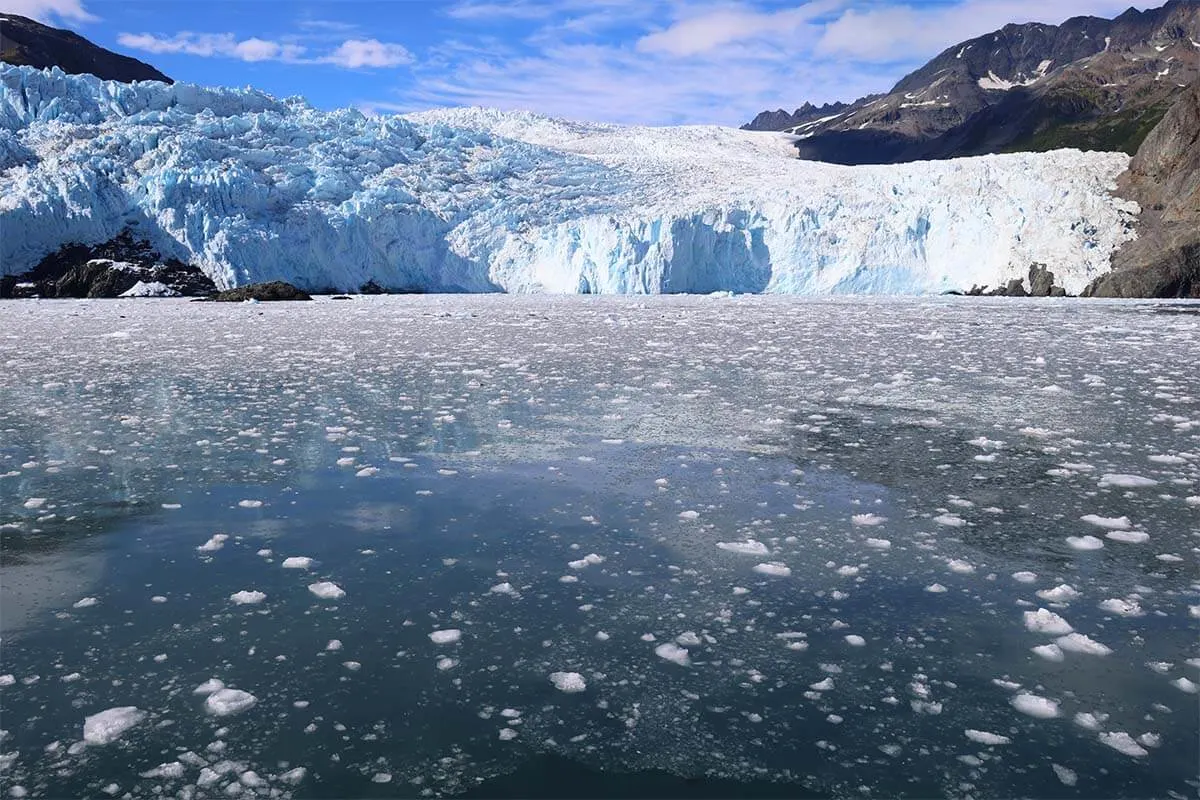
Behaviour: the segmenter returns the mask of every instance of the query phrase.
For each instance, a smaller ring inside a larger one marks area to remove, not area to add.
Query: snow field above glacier
[[[18,275],[67,242],[100,243],[131,226],[164,253],[200,267],[222,287],[280,278],[312,290],[355,290],[368,281],[396,290],[585,293],[737,292],[914,294],[992,286],[1026,275],[1031,262],[1045,263],[1071,293],[1108,269],[1110,253],[1127,238],[1135,206],[1108,194],[1129,160],[1124,154],[1059,151],[877,167],[847,167],[796,160],[787,135],[707,127],[648,128],[568,122],[520,112],[454,108],[399,117],[367,117],[354,110],[320,112],[298,99],[279,100],[255,91],[144,83],[130,85],[5,65],[0,68],[0,222],[7,234],[0,243],[0,270]]]

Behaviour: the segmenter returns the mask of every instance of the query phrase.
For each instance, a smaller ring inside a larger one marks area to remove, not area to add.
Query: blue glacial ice
[[[586,293],[736,292],[916,294],[998,284],[1025,275],[1031,262],[1046,263],[1069,291],[1076,292],[1109,267],[1110,253],[1129,236],[1137,206],[1109,194],[1128,156],[1068,150],[877,167],[844,167],[796,160],[786,135],[707,127],[651,128],[575,123],[524,113],[452,108],[400,117],[370,117],[355,110],[319,111],[297,98],[278,99],[258,91],[151,83],[126,84],[4,65],[0,78],[0,274],[20,274],[66,243],[98,244],[131,227],[167,256],[198,265],[222,287],[282,278],[309,290],[354,290],[370,280],[391,290]]]

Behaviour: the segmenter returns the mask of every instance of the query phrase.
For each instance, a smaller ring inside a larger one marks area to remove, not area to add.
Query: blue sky
[[[1112,16],[1129,6],[1129,0],[813,0],[806,2],[766,0],[314,0],[0,0],[0,10],[24,14],[76,31],[101,45],[146,60],[177,80],[232,86],[252,85],[280,96],[303,95],[320,108],[351,106],[382,114],[449,105],[487,105],[582,119],[644,124],[718,123],[740,125],[760,110],[853,98],[889,88],[901,76],[952,44],[1016,21],[1057,22],[1077,14]]]

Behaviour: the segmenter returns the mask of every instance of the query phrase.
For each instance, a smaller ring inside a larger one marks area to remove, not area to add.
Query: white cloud
[[[393,67],[411,63],[414,59],[411,53],[402,45],[393,43],[384,43],[375,39],[357,40],[346,40],[335,51],[320,60],[350,69]]]
[[[46,23],[67,22],[83,23],[95,21],[99,19],[84,8],[83,0],[0,0],[0,13],[10,13],[27,17]]]
[[[793,8],[770,12],[764,12],[745,5],[724,7],[687,17],[677,21],[669,27],[643,37],[637,43],[637,49],[646,52],[659,52],[682,57],[699,55],[728,44],[761,38],[778,39],[782,40],[794,35],[802,27],[821,15],[845,5],[845,0],[816,0]]]
[[[181,32],[170,37],[142,34],[121,33],[118,37],[118,43],[125,47],[158,54],[173,53],[205,57],[227,57],[249,62],[276,61],[299,64],[331,64],[350,69],[399,66],[413,61],[412,55],[403,45],[381,42],[374,39],[355,39],[345,40],[333,50],[323,55],[313,55],[302,45],[253,37],[239,40],[233,33],[207,33]]]
[[[1038,22],[1057,25],[1070,17],[1081,15],[1114,16],[1128,6],[1129,0],[1056,0],[1052,4],[1042,0],[963,0],[954,4],[917,7],[906,4],[888,4],[870,7],[865,10],[850,9],[827,26],[815,52],[818,57],[842,57],[879,62],[921,57],[927,59],[958,43],[993,31],[1009,23]]]

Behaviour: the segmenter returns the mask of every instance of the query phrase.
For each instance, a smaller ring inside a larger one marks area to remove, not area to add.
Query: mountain
[[[860,99],[839,112],[821,117],[808,114],[799,122],[773,114],[761,115],[746,128],[785,130],[799,137],[796,143],[801,158],[845,164],[891,163],[1015,151],[1042,151],[1065,147],[1133,153],[1187,86],[1200,76],[1200,0],[1171,0],[1162,7],[1142,12],[1131,8],[1113,20],[1077,16],[1057,26],[1036,23],[1008,25],[998,31],[953,46],[897,83],[889,93]]]
[[[1141,145],[1128,170],[1120,179],[1118,192],[1137,201],[1142,208],[1137,227],[1137,238],[1124,244],[1112,257],[1113,271],[1097,279],[1084,291],[1087,295],[1113,297],[1200,297],[1200,83],[1193,82]]]
[[[149,80],[171,83],[171,79],[152,67],[136,59],[118,54],[98,46],[71,31],[53,28],[15,14],[6,13],[0,16],[0,61],[15,65],[42,68],[57,67],[70,74],[91,74],[102,79],[128,82]]]
[[[356,290],[370,283],[386,290],[584,293],[736,292],[913,294],[996,286],[1029,274],[1032,263],[1048,265],[1054,282],[1075,294],[1108,268],[1110,253],[1130,236],[1133,206],[1108,192],[1130,159],[1125,154],[1066,151],[856,169],[797,160],[788,137],[713,127],[645,128],[569,122],[523,113],[458,108],[401,117],[368,117],[354,110],[319,112],[298,99],[279,100],[260,92],[189,85],[125,84],[6,65],[0,67],[0,268],[16,285],[52,279],[28,275],[42,265],[69,267],[68,245],[115,290],[114,268],[153,275],[179,265],[197,267],[220,288],[283,279],[305,290]],[[129,247],[103,246],[124,235]]]

